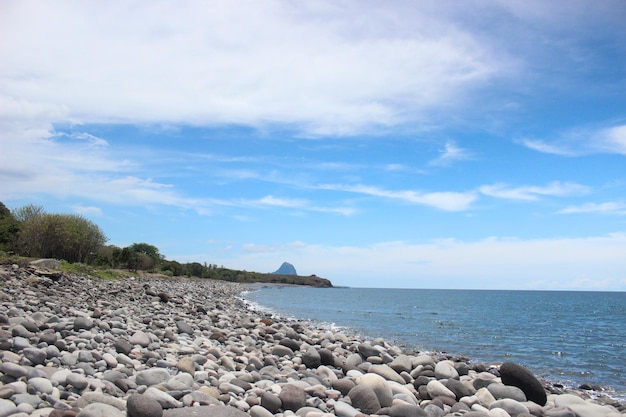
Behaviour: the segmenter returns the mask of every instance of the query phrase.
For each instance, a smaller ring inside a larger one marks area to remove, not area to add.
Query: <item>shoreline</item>
[[[501,383],[509,374],[488,365],[471,363],[467,358],[433,354],[410,355],[382,339],[366,340],[351,334],[312,327],[302,321],[276,317],[250,309],[238,297],[249,285],[197,279],[128,278],[110,281],[13,265],[0,265],[0,383],[0,416],[33,417],[88,417],[98,415],[139,417],[168,416],[288,417],[296,414],[302,417],[355,417],[362,414],[402,415],[443,417],[468,414],[472,416],[552,415],[574,409],[579,416],[626,416],[626,405],[607,397],[592,399],[585,391],[545,386],[546,404],[529,401],[527,388]]]
[[[239,296],[244,302],[249,310],[261,314],[268,314],[273,318],[280,321],[304,323],[306,325],[315,329],[337,331],[345,334],[349,337],[365,340],[372,340],[377,336],[367,334],[362,331],[348,326],[338,325],[334,322],[330,322],[293,316],[284,315],[275,311],[271,308],[249,299],[244,295]],[[585,382],[579,385],[572,385],[554,376],[537,376],[544,386],[549,387],[555,392],[564,392],[577,391],[590,398],[596,398],[607,397],[621,403],[626,403],[626,397],[611,395],[616,392],[611,385],[593,384]],[[401,349],[406,355],[413,356],[422,353],[437,357],[447,357],[456,358],[471,363],[496,368],[505,361],[499,360],[477,360],[470,355],[457,353],[449,350],[425,350],[409,343],[405,343],[387,338],[386,341]],[[244,292],[256,290],[266,285],[254,284],[250,290]],[[271,284],[267,287],[277,287]],[[493,291],[491,290],[477,290],[481,291]],[[581,388],[585,386],[590,388]]]

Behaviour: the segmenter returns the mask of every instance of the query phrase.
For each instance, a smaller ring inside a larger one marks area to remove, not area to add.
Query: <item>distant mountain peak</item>
[[[277,271],[273,272],[273,274],[284,275],[297,275],[297,273],[295,267],[291,264],[287,262],[283,262],[279,269]]]

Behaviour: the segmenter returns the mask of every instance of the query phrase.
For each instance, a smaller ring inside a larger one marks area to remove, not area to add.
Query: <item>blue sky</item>
[[[318,274],[340,285],[371,287],[626,290],[626,24],[626,3],[620,0],[582,1],[227,1],[46,2],[0,0],[0,200],[12,209],[27,204],[43,205],[49,212],[79,213],[100,225],[113,245],[124,246],[140,241],[156,245],[168,259],[213,263],[236,269],[270,272],[288,260],[302,275]]]

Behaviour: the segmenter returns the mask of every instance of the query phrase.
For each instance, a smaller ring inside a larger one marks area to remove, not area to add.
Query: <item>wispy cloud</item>
[[[342,206],[334,207],[324,207],[313,204],[308,200],[302,199],[278,198],[271,195],[267,195],[257,200],[246,200],[241,203],[245,206],[266,207],[275,207],[293,209],[304,211],[308,211],[330,213],[348,216],[355,214],[356,210],[351,207]]]
[[[394,191],[372,186],[360,185],[323,184],[316,187],[321,189],[348,192],[403,201],[404,203],[423,205],[446,211],[463,211],[469,209],[478,196],[473,192],[422,192],[411,190]]]
[[[620,202],[607,202],[603,203],[587,203],[580,205],[575,205],[569,206],[559,211],[558,213],[563,214],[569,214],[592,213],[614,215],[626,215],[626,203]]]
[[[579,156],[597,153],[602,153],[626,155],[626,125],[615,125],[611,126],[596,128],[578,128],[569,130],[559,134],[553,139],[524,139],[519,142],[529,148],[539,152],[567,156]]]
[[[439,166],[447,166],[455,162],[469,159],[473,158],[471,152],[458,146],[456,143],[450,141],[445,144],[444,149],[440,151],[440,156],[430,162],[430,165]]]
[[[74,205],[76,206],[72,206],[73,211],[81,215],[90,216],[101,216],[103,212],[101,208],[93,206]]]
[[[544,186],[525,186],[513,187],[507,184],[502,184],[486,185],[479,187],[480,193],[490,197],[513,200],[534,201],[538,200],[542,197],[550,196],[555,197],[562,197],[576,195],[582,195],[589,192],[589,187],[575,183],[554,181]]]

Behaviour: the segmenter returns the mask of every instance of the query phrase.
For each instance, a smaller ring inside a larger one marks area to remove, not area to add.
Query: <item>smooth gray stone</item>
[[[281,357],[283,356],[287,356],[291,357],[294,353],[292,349],[286,346],[280,345],[275,345],[272,349],[271,353],[274,355]]]
[[[380,351],[374,347],[369,344],[365,343],[360,343],[362,344],[359,344],[357,349],[360,354],[364,357],[366,358],[372,356],[380,356]]]
[[[81,317],[77,317],[74,321],[73,326],[74,331],[87,330],[91,329],[95,326],[94,322],[90,319],[89,318],[80,316]]]
[[[193,386],[194,382],[194,378],[189,374],[183,372],[169,379],[166,383],[167,388],[170,390],[190,390]]]
[[[250,408],[249,412],[251,417],[272,417],[275,415],[270,412],[270,411],[263,407],[258,405],[255,405]]]
[[[3,362],[0,366],[0,372],[13,377],[17,379],[18,378],[23,377],[27,375],[27,369],[17,364],[10,362]]]
[[[0,399],[0,417],[5,417],[9,416],[13,414],[17,411],[17,406],[12,401],[5,399]]]
[[[435,371],[435,376],[438,380],[443,379],[458,379],[459,377],[458,372],[454,366],[450,361],[439,361],[435,366],[434,373]]]
[[[306,395],[305,391],[301,388],[295,385],[290,383],[283,386],[280,393],[279,392],[279,397],[282,403],[282,408],[286,410],[296,411],[301,408],[305,406],[306,402]]]
[[[349,404],[343,401],[337,401],[335,404],[334,408],[335,414],[337,417],[354,417],[358,414],[360,413],[360,412]]]
[[[128,417],[162,417],[163,413],[163,410],[159,402],[154,399],[144,395],[138,394],[133,394],[127,398],[127,413]]]
[[[425,417],[429,415],[418,406],[408,405],[402,404],[398,404],[393,406],[389,408],[389,417]]]
[[[442,408],[432,404],[428,404],[423,410],[428,417],[443,417],[445,413]]]
[[[144,393],[143,395],[147,396],[157,401],[163,409],[176,408],[182,406],[182,403],[175,398],[171,395],[154,387],[149,387]]]
[[[362,413],[367,414],[375,414],[379,409],[380,411],[381,406],[376,394],[373,389],[366,385],[358,385],[351,389],[348,395],[350,397],[353,407],[360,409]]]
[[[29,347],[31,348],[24,348],[23,351],[24,357],[28,359],[33,365],[37,365],[44,364],[47,357],[45,350]]]
[[[179,333],[185,333],[191,335],[195,334],[194,333],[193,328],[186,322],[181,320],[176,322],[176,325]]]
[[[28,388],[28,392],[32,394],[40,393],[43,394],[51,394],[53,390],[53,386],[51,382],[46,378],[36,377],[37,378],[32,378],[27,382]]]
[[[280,408],[281,408],[282,404],[280,398],[276,395],[270,392],[264,391],[261,396],[261,405],[268,410],[273,413],[277,413]]]
[[[120,410],[113,406],[107,404],[101,403],[93,403],[88,405],[79,412],[76,417],[126,417],[124,412]]]
[[[168,410],[164,410],[163,417],[248,417],[250,415],[236,408],[229,406],[200,406],[198,407],[188,407]]]
[[[319,353],[315,347],[311,346],[304,354],[302,357],[302,362],[307,368],[311,368],[315,369],[321,366],[321,357]]]
[[[150,339],[149,335],[142,331],[136,331],[129,339],[129,343],[132,345],[139,345],[143,347],[148,347],[150,343]]]
[[[120,410],[125,410],[126,406],[125,401],[110,395],[94,392],[86,392],[73,404],[78,408],[86,408],[88,405],[97,403],[106,404],[114,407]]]
[[[399,373],[404,372],[410,372],[412,369],[412,362],[410,356],[404,355],[400,355],[393,359],[393,361],[388,364],[392,369]]]
[[[486,387],[489,392],[493,395],[496,400],[503,399],[507,398],[515,400],[519,402],[523,402],[527,401],[526,395],[524,393],[521,389],[515,386],[509,386],[499,383],[492,383]]]
[[[512,399],[502,399],[498,400],[491,404],[490,403],[489,409],[500,408],[504,410],[509,414],[513,416],[523,413],[528,413],[529,411],[527,407],[520,403]]]
[[[71,373],[67,375],[66,382],[67,384],[72,386],[81,391],[86,388],[89,384],[88,380],[83,375],[75,373]]]
[[[12,336],[17,337],[21,337],[25,339],[28,339],[34,336],[33,332],[29,331],[26,327],[21,324],[16,324],[18,325],[13,326],[11,330],[11,332]]]
[[[38,407],[42,402],[41,398],[37,395],[25,394],[16,394],[10,398],[18,406],[23,403],[29,404],[35,408],[39,408]]]
[[[448,379],[444,385],[456,395],[456,399],[458,400],[463,397],[473,395],[477,390],[472,386],[455,379]]]
[[[141,385],[151,386],[160,384],[169,380],[171,376],[167,370],[160,368],[154,368],[142,371],[141,371],[136,374],[136,384]]]
[[[357,379],[357,385],[363,385],[367,386],[373,390],[379,402],[381,407],[387,407],[391,406],[393,399],[393,393],[389,385],[385,379],[378,374],[372,373],[368,373],[361,376]]]

